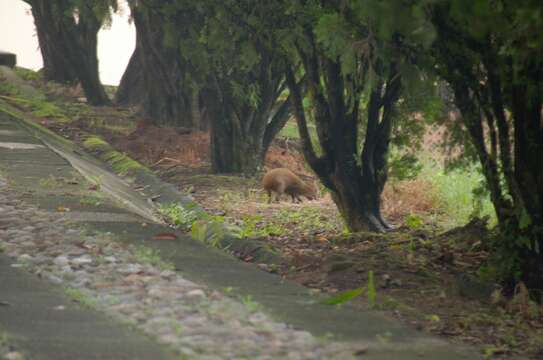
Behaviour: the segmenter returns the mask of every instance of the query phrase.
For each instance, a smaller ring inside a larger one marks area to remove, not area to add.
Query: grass
[[[36,96],[30,97],[25,95],[15,86],[0,78],[0,96],[9,101],[17,104],[31,111],[32,114],[39,117],[55,118],[61,121],[67,121],[68,119],[65,112],[56,104],[52,101],[48,100],[46,96],[40,93]]]
[[[154,250],[154,249],[143,246],[135,246],[133,250],[134,257],[139,261],[145,263],[158,267],[163,270],[175,270],[175,265],[171,263],[164,261],[161,257],[158,251]]]
[[[59,179],[52,175],[50,175],[46,178],[44,178],[40,179],[38,183],[40,187],[48,188],[53,189],[51,188],[56,188],[62,185],[61,181],[59,181]]]
[[[21,79],[29,81],[36,80],[41,80],[42,78],[42,74],[33,70],[20,67],[15,67],[15,69],[14,70],[18,77],[23,78]]]
[[[193,222],[197,220],[199,216],[198,212],[194,210],[188,209],[178,204],[174,203],[169,203],[167,204],[159,204],[158,209],[159,213],[163,215],[167,220],[170,223],[176,226],[184,229],[188,229],[192,226]]]
[[[465,225],[475,215],[480,217],[489,216],[491,225],[496,224],[496,218],[494,210],[488,194],[481,196],[477,196],[473,193],[484,184],[484,176],[474,167],[469,169],[446,172],[435,165],[430,165],[426,164],[421,172],[421,176],[430,180],[437,201],[436,206],[440,208],[446,215],[443,219],[443,226],[448,228]]]
[[[342,232],[344,230],[342,222],[335,221],[337,218],[332,219],[323,214],[320,208],[315,207],[311,205],[306,205],[296,210],[285,208],[280,209],[274,217],[273,221],[278,227],[283,227],[289,224],[293,224],[304,232],[314,232],[318,229],[326,231]]]
[[[91,308],[95,308],[97,304],[96,300],[84,294],[81,290],[73,288],[66,288],[65,291],[66,295],[68,295],[73,301],[77,302],[86,307]]]
[[[102,199],[95,197],[88,196],[81,199],[80,202],[81,205],[94,206],[100,206],[102,203]]]

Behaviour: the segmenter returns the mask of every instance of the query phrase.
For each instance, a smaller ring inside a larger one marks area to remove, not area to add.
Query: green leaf
[[[334,296],[324,300],[320,302],[328,305],[339,305],[351,300],[358,296],[362,294],[365,289],[365,287],[361,287],[359,288],[358,288],[341,292]]]
[[[532,223],[531,217],[530,216],[527,212],[525,208],[522,208],[521,215],[519,221],[519,228],[522,230],[528,228]]]
[[[367,296],[368,305],[370,308],[374,308],[376,304],[376,297],[377,293],[374,280],[374,275],[373,271],[369,271],[368,276],[368,280],[367,289],[368,287]]]

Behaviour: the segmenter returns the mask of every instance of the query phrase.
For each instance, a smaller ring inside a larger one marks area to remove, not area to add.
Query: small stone
[[[133,274],[142,271],[143,267],[142,265],[138,264],[127,264],[123,266],[118,268],[117,271],[122,274]]]
[[[93,262],[92,258],[89,257],[91,256],[86,255],[84,256],[78,257],[71,260],[71,263],[75,265],[82,265],[89,264]]]
[[[65,310],[67,308],[63,305],[58,305],[60,306],[56,306],[52,309],[59,311]]]
[[[168,279],[173,278],[176,274],[176,272],[171,270],[165,270],[160,273],[161,278],[162,277]]]
[[[69,264],[69,261],[67,257],[65,256],[57,256],[53,261],[54,264],[59,266],[63,267]]]
[[[116,263],[118,259],[113,256],[106,256],[103,258],[105,262],[112,263]]]
[[[60,284],[63,283],[63,280],[56,276],[51,274],[48,274],[46,277],[47,280],[56,284]]]
[[[13,351],[4,355],[4,359],[7,360],[23,360],[24,358],[24,356],[19,352]]]
[[[200,299],[204,299],[206,296],[204,291],[200,289],[196,289],[189,291],[186,295],[188,298],[200,300]]]
[[[17,260],[22,263],[24,263],[32,261],[33,257],[27,254],[23,254],[19,256]]]

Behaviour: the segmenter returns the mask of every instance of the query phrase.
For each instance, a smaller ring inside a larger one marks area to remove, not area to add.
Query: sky
[[[0,50],[15,53],[17,57],[17,66],[38,70],[42,67],[42,60],[33,19],[30,10],[30,6],[21,0],[0,0]],[[117,85],[124,71],[135,46],[135,29],[133,24],[128,21],[129,13],[128,6],[124,3],[119,14],[114,14],[111,27],[107,29],[101,29],[98,35],[98,52],[100,76],[102,83],[109,85]]]

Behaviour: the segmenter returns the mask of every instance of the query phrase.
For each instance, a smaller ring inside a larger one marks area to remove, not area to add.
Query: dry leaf
[[[153,239],[156,240],[175,240],[177,239],[177,235],[174,233],[168,233],[164,232],[166,233],[159,233],[155,235]]]

